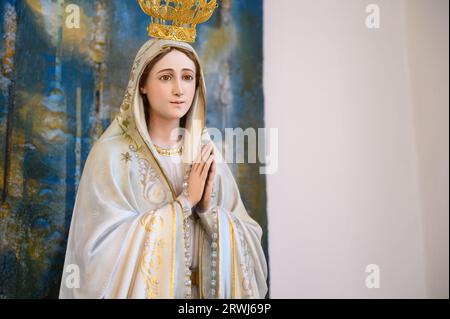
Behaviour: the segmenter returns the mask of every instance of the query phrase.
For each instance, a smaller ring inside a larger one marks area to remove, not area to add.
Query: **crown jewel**
[[[148,27],[148,34],[153,37],[178,41],[189,42],[195,42],[196,34],[196,25],[206,22],[210,18],[214,11],[218,6],[216,0],[138,0],[143,11],[150,16],[151,21]]]

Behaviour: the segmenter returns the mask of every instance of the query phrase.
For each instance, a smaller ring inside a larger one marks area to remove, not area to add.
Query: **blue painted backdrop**
[[[140,9],[136,1],[108,0],[1,0],[0,5],[0,56],[1,60],[0,91],[0,298],[56,298],[58,294],[68,232],[78,183],[90,148],[117,113],[128,79],[131,65],[138,49],[148,38],[146,31],[149,19]],[[198,35],[195,47],[204,64],[208,96],[207,126],[222,129],[226,127],[257,128],[264,127],[264,104],[262,86],[262,0],[222,0],[210,21],[197,27]],[[264,231],[263,244],[267,257],[267,235],[265,177],[259,174],[259,164],[230,164],[248,211],[262,226]],[[68,16],[73,8],[69,5],[77,5],[80,11],[79,29]]]

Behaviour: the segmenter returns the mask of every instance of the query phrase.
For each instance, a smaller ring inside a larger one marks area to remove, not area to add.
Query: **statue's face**
[[[177,50],[172,50],[154,65],[148,77],[145,85],[142,89],[142,93],[146,94],[150,105],[150,116],[156,118],[161,117],[168,120],[177,119],[181,119],[189,110],[192,104],[195,93],[196,73],[195,63],[188,57],[184,53]]]

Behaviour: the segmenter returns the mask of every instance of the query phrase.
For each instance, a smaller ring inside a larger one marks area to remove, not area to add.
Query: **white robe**
[[[189,229],[190,235],[189,234],[190,246],[189,251],[192,257],[190,265],[189,264],[191,271],[198,271],[198,263],[199,255],[198,253],[200,245],[200,227],[208,228],[209,224],[205,221],[211,218],[211,213],[207,210],[206,212],[198,215],[194,214],[191,214],[188,220],[190,225]],[[158,153],[157,154],[158,159],[164,168],[167,174],[175,189],[177,196],[181,194],[183,190],[183,181],[184,183],[183,173],[182,160],[180,155],[164,156]],[[198,285],[192,285],[192,296],[194,299],[199,298]],[[174,148],[180,145],[177,143]],[[208,229],[209,232],[213,230]]]

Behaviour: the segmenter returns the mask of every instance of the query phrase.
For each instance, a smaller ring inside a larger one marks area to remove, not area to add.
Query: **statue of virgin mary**
[[[128,85],[118,115],[91,149],[84,168],[77,194],[70,227],[63,274],[60,290],[60,298],[264,298],[267,292],[267,264],[261,244],[262,229],[258,223],[249,216],[241,199],[238,187],[228,166],[223,160],[218,159],[213,180],[213,189],[208,207],[200,210],[189,201],[186,192],[191,170],[204,145],[211,143],[216,155],[220,156],[206,128],[206,91],[201,62],[192,46],[188,43],[166,39],[149,39],[139,50],[133,63]],[[149,108],[156,107],[158,96],[154,96],[150,103],[143,92],[141,79],[148,73],[148,65],[175,50],[187,54],[195,59],[197,82],[189,110],[179,121],[185,132],[176,144],[167,149],[153,141],[150,132]],[[77,269],[73,273],[67,269]],[[74,283],[74,273],[78,276]]]

